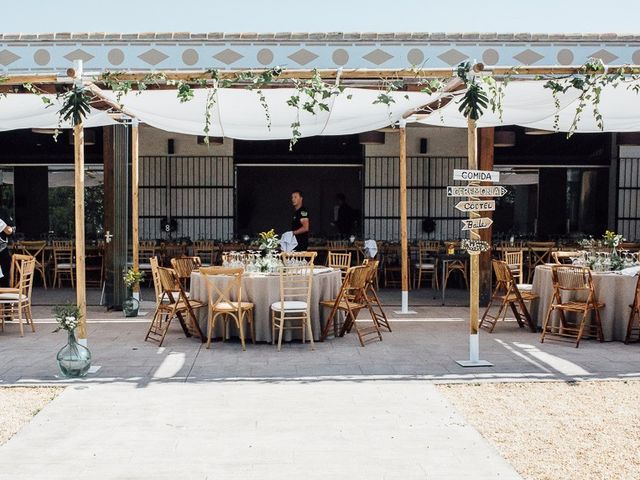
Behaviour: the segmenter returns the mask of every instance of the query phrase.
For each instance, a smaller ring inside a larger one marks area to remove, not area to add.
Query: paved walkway
[[[100,479],[216,479],[300,479],[401,480],[424,479],[517,479],[521,478],[476,431],[465,423],[433,385],[423,382],[397,381],[337,381],[309,382],[272,380],[265,382],[222,381],[202,384],[153,384],[142,387],[126,384],[75,386],[68,388],[4,446],[0,448],[0,480],[85,478]]]

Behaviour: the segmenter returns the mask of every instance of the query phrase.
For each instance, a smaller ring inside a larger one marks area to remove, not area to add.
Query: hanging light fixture
[[[515,146],[516,142],[516,135],[515,131],[501,130],[497,130],[499,131],[495,131],[494,140],[494,147],[511,147]]]
[[[548,135],[556,133],[557,132],[545,130],[526,127],[525,128],[524,133],[527,135]]]
[[[381,145],[385,143],[385,133],[378,131],[370,131],[364,132],[359,134],[359,143],[363,145]]]

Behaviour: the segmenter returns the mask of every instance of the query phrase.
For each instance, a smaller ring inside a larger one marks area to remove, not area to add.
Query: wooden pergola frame
[[[139,266],[138,249],[138,120],[124,108],[105,98],[101,93],[100,72],[83,72],[81,61],[76,61],[74,69],[69,69],[65,74],[51,73],[0,75],[0,93],[29,93],[22,85],[29,83],[46,92],[54,93],[59,86],[83,84],[109,108],[133,119],[132,134],[132,221],[133,266],[136,270]],[[334,80],[344,86],[384,89],[389,81],[402,80],[407,91],[420,90],[423,79],[449,79],[442,93],[453,92],[465,87],[457,77],[457,68],[417,69],[301,69],[283,70],[276,80],[266,88],[280,88],[284,86],[280,80],[293,79],[308,79],[317,75],[326,80]],[[86,339],[86,288],[84,276],[85,247],[84,242],[84,136],[82,124],[74,126],[75,195],[77,294],[77,302],[82,315],[78,335],[80,339]],[[406,166],[406,119],[417,113],[431,113],[451,100],[451,96],[440,102],[432,102],[404,114],[398,129],[400,136],[399,166],[400,172],[400,205],[402,265],[402,313],[408,313],[408,251],[406,193],[407,189]],[[567,76],[591,73],[640,75],[640,65],[609,66],[598,72],[585,72],[583,66],[489,67],[477,62],[472,68],[474,72],[499,78],[508,77],[512,80],[531,80],[539,76]],[[148,88],[174,88],[162,82],[193,82],[193,88],[205,88],[213,82],[210,72],[203,70],[188,71],[154,71],[165,78],[156,85],[147,85]],[[478,255],[471,254],[470,335],[478,336],[479,270]],[[477,169],[477,129],[475,120],[468,120],[468,169]],[[151,72],[128,71],[117,73],[119,81],[143,82]],[[218,70],[218,79],[235,79],[238,73],[251,71],[256,72],[265,69]],[[478,230],[471,230],[471,239],[479,239]],[[240,82],[235,88],[243,88]]]

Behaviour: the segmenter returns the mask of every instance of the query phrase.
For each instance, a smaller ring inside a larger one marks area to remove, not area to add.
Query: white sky
[[[326,32],[331,31],[374,32],[465,32],[606,33],[639,33],[640,0],[456,0],[452,1],[414,0],[224,0],[111,0],[106,2],[69,0],[22,0],[0,6],[0,33],[79,32],[95,31],[106,32],[159,32],[164,31],[209,32],[215,31],[232,32]]]

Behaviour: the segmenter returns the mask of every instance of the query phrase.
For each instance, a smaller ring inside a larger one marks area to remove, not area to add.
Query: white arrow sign
[[[456,204],[455,208],[462,212],[481,211],[495,211],[495,200],[483,200],[481,201],[462,201]]]
[[[453,174],[453,180],[474,181],[500,182],[500,172],[494,171],[470,170],[454,169]]]
[[[460,220],[463,224],[462,230],[483,229],[489,228],[493,224],[493,220],[485,217],[474,219],[466,219]]]
[[[447,197],[467,197],[471,196],[482,197],[503,197],[508,191],[504,186],[447,186]]]

